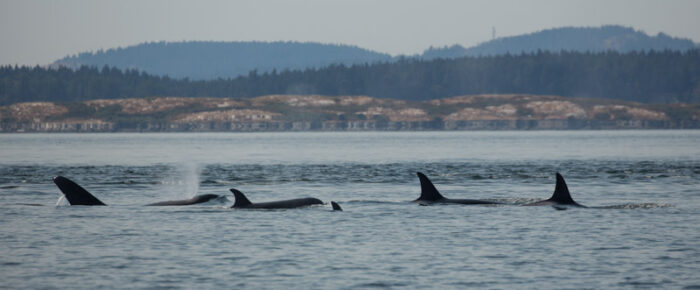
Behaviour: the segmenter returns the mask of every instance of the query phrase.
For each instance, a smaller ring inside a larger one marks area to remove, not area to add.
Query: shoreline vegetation
[[[282,95],[268,95],[252,98],[204,98],[160,97],[94,100],[79,102],[56,103],[50,102],[25,102],[0,107],[0,133],[41,132],[265,132],[288,131],[415,131],[438,130],[588,130],[611,129],[700,129],[700,104],[644,104],[610,99],[568,98],[558,96],[514,94],[486,94],[461,96],[425,101],[410,101],[362,96]]]
[[[106,65],[101,68],[83,65],[50,67],[0,66],[0,132],[198,132],[221,131],[247,132],[268,131],[409,131],[432,130],[552,130],[603,129],[700,129],[700,48],[685,51],[580,52],[566,51],[554,52],[544,51],[516,54],[435,59],[401,58],[390,61],[347,65],[337,64],[305,69],[260,69],[235,77],[199,80],[148,74],[136,66],[124,70]]]

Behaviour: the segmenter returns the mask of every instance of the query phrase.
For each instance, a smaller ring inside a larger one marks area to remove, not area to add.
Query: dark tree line
[[[559,95],[570,97],[589,97],[618,99],[649,103],[700,103],[700,49],[683,52],[674,51],[617,53],[539,52],[530,54],[426,60],[406,58],[393,62],[347,66],[343,65],[331,65],[326,68],[263,73],[252,71],[246,76],[229,79],[202,81],[155,76],[131,70],[124,71],[114,68],[82,67],[76,70],[9,66],[0,67],[0,104],[34,101],[68,102],[94,99],[139,98],[156,96],[211,97],[229,97],[244,98],[272,94],[366,95],[373,97],[409,100],[424,100],[471,94],[501,94],[506,93]]]

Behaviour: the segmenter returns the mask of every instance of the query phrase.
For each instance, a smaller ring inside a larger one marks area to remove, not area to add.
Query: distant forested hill
[[[646,103],[700,103],[700,49],[685,51],[662,51],[619,53],[615,52],[593,53],[565,52],[556,53],[542,52],[528,54],[427,60],[405,58],[392,62],[346,66],[332,65],[324,68],[264,73],[252,73],[236,78],[205,81],[182,80],[111,68],[83,67],[77,70],[0,66],[0,105],[33,101],[65,102],[98,99],[139,98],[157,96],[246,98],[272,94],[315,94],[331,96],[356,95],[418,101],[473,94],[527,94],[618,99]]]
[[[555,52],[563,51],[592,52],[614,51],[618,52],[647,51],[653,50],[660,51],[666,50],[685,51],[697,47],[691,40],[683,38],[675,38],[662,33],[655,36],[650,36],[641,31],[637,31],[632,28],[620,26],[603,26],[601,27],[570,27],[550,29],[523,35],[499,38],[468,48],[457,45],[440,48],[430,48],[423,53],[422,57],[427,59],[438,58],[453,58],[467,56],[493,55],[531,53],[539,50]]]
[[[82,53],[55,61],[53,67],[63,66],[76,69],[81,66],[114,67],[121,69],[133,69],[153,75],[200,80],[224,79],[247,75],[254,70],[258,73],[289,70],[304,70],[310,68],[319,68],[335,64],[347,66],[358,64],[395,61],[401,58],[353,46],[314,43],[288,42],[212,42],[193,41],[189,42],[161,42],[145,43],[129,47]],[[457,45],[449,47],[428,49],[421,55],[406,56],[402,58],[418,58],[427,59],[510,54],[533,53],[539,51],[559,52],[563,50],[577,52],[597,52],[612,51],[621,52],[663,50],[685,51],[694,48],[695,44],[688,39],[674,38],[664,34],[651,36],[631,28],[619,26],[605,26],[596,28],[557,28],[519,36],[500,38],[469,48]]]
[[[54,62],[53,66],[66,66],[74,69],[82,66],[113,67],[143,71],[153,75],[168,76],[172,78],[208,79],[229,78],[247,74],[255,69],[260,73],[265,72],[323,67],[333,64],[351,65],[391,60],[391,55],[371,51],[354,46],[295,42],[194,42],[155,42],[91,53],[81,53],[75,56],[69,56]]]

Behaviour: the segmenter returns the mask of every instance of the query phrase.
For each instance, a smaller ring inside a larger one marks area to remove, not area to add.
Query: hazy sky
[[[153,41],[213,40],[218,41],[307,41],[348,44],[391,54],[416,54],[431,46],[458,44],[468,47],[491,39],[492,27],[496,28],[496,36],[510,36],[563,26],[599,26],[607,24],[630,26],[654,35],[660,32],[700,42],[700,0],[535,0],[481,0],[477,1],[441,0],[314,0],[308,1],[272,0],[190,1],[140,0],[83,0],[0,0],[0,64],[47,64],[62,57],[80,52],[128,46]]]

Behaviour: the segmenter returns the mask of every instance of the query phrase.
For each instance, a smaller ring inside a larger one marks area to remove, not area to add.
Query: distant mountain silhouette
[[[134,69],[156,75],[167,75],[174,78],[206,79],[229,78],[245,75],[254,70],[260,73],[273,71],[292,70],[323,67],[334,64],[350,65],[388,61],[392,59],[390,55],[371,51],[354,46],[313,43],[289,42],[155,42],[91,53],[81,53],[75,56],[69,56],[54,62],[52,66],[64,66],[75,68],[85,65],[101,67],[105,65],[122,69]]]
[[[500,38],[469,48],[458,45],[440,48],[430,48],[420,55],[393,57],[388,54],[372,51],[355,46],[301,42],[205,42],[201,41],[179,42],[156,42],[139,44],[134,46],[83,53],[61,59],[53,63],[54,67],[61,66],[77,68],[83,65],[100,67],[107,66],[122,69],[133,69],[155,75],[196,80],[225,79],[248,75],[252,71],[262,74],[266,72],[289,70],[304,70],[310,68],[320,68],[335,64],[349,65],[382,62],[392,62],[400,59],[415,58],[431,59],[438,58],[457,58],[467,56],[514,54],[535,52],[539,50],[557,52],[564,50],[576,52],[598,52],[610,50],[621,52],[659,50],[671,50],[684,51],[697,47],[691,40],[671,37],[662,33],[655,36],[651,36],[631,28],[619,26],[604,26],[595,28],[576,28],[572,27],[551,29],[524,35]]]
[[[556,52],[563,50],[581,52],[600,52],[607,51],[628,52],[632,51],[669,50],[685,51],[698,47],[691,40],[683,38],[675,38],[660,32],[655,36],[650,36],[641,31],[637,31],[632,28],[614,25],[598,27],[569,27],[550,29],[523,35],[499,38],[468,48],[457,45],[439,48],[429,48],[420,56],[425,59],[442,58],[454,58],[466,56],[480,56],[528,53],[537,52],[538,50]]]

